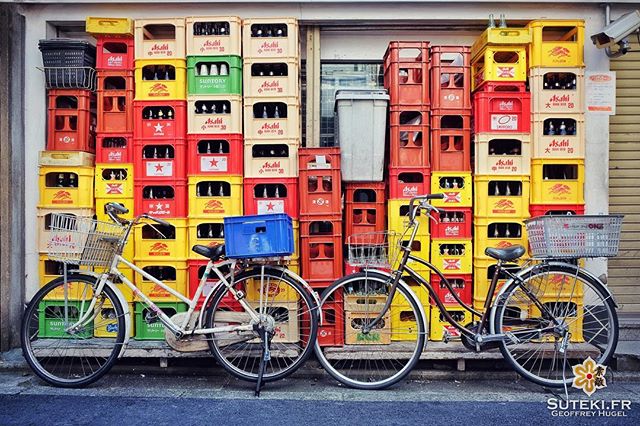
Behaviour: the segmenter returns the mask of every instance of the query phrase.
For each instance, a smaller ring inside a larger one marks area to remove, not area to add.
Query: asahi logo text
[[[123,56],[119,55],[120,56],[117,56],[112,55],[107,58],[107,66],[110,67],[119,67],[123,66]]]
[[[155,43],[151,48],[151,51],[167,51],[169,50],[169,46],[168,43],[160,44]]]

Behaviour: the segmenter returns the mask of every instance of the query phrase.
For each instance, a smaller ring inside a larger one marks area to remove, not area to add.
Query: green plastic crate
[[[159,319],[155,322],[148,324],[145,320],[145,316],[146,312],[149,308],[142,303],[135,303],[135,340],[164,340],[165,333],[164,330],[164,326]],[[186,303],[174,302],[167,302],[161,303],[155,303],[162,311],[170,317],[177,313],[188,311]]]
[[[42,301],[39,306],[39,337],[44,338],[67,338],[90,337],[93,335],[93,321],[87,326],[85,330],[78,334],[74,335],[70,335],[65,332],[64,311],[65,301]],[[67,301],[69,325],[79,318],[81,303],[84,303],[84,313],[90,304],[90,301]]]
[[[187,90],[189,95],[205,94],[233,94],[242,95],[242,59],[238,56],[189,56],[187,59]],[[227,64],[228,75],[214,75],[200,76],[200,63],[207,63],[208,72],[210,72],[211,64],[216,64],[219,73],[221,63]]]

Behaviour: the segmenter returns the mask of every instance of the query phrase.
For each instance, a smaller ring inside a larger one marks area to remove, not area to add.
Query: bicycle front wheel
[[[299,368],[311,353],[316,337],[318,323],[316,303],[307,290],[299,283],[291,278],[284,270],[268,267],[256,267],[242,272],[235,276],[232,289],[246,293],[245,301],[260,315],[260,325],[264,325],[270,332],[270,358],[266,363],[263,378],[265,382],[279,380],[289,375]],[[253,382],[257,382],[264,343],[256,328],[246,331],[224,331],[212,333],[208,338],[210,350],[220,365],[233,375],[241,379]],[[214,294],[206,310],[205,323],[206,329],[234,325],[250,325],[259,326],[258,322],[253,321],[240,303],[236,300],[232,291],[222,284]]]
[[[364,272],[346,276],[326,289],[321,298],[321,306],[323,317],[315,350],[317,357],[327,372],[335,379],[347,386],[359,389],[384,389],[397,383],[407,376],[418,361],[425,345],[425,319],[417,301],[410,295],[408,286],[398,285],[390,308],[371,331],[363,331],[364,327],[372,323],[381,311],[389,295],[392,279],[388,276],[373,272]],[[334,339],[323,339],[323,334],[333,327]]]
[[[126,328],[124,309],[112,289],[106,285],[100,295],[94,297],[95,276],[81,274],[69,274],[66,283],[62,277],[55,279],[38,291],[27,307],[23,317],[21,332],[22,349],[26,361],[37,376],[54,386],[65,387],[82,387],[94,382],[108,372],[116,361],[124,341]]]
[[[601,283],[572,265],[550,264],[539,264],[522,277],[523,283],[514,281],[496,302],[495,333],[506,333],[509,338],[501,343],[501,353],[519,374],[537,384],[550,387],[560,387],[571,384],[574,377],[573,366],[582,363],[588,356],[600,364],[606,365],[614,354],[618,338],[618,321],[613,300]]]

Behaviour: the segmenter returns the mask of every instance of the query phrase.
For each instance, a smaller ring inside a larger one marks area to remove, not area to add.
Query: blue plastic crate
[[[290,256],[294,251],[294,242],[292,220],[287,214],[268,214],[260,215],[229,217],[224,218],[224,229],[226,254],[227,258],[253,258]]]

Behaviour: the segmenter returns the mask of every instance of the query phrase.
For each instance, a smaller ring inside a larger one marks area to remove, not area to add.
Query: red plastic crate
[[[99,71],[133,71],[135,66],[134,63],[134,37],[97,35],[96,56],[96,69]]]
[[[302,277],[313,287],[326,287],[343,275],[342,271],[343,257],[342,235],[339,233],[333,235],[301,236],[301,267]]]
[[[186,101],[134,101],[134,137],[137,139],[165,139],[186,138]],[[153,114],[149,119],[149,114],[158,113],[161,109],[164,112],[162,118],[154,118]],[[173,117],[170,120],[169,114]]]
[[[344,346],[344,299],[342,289],[337,289],[331,296],[322,306],[322,320],[319,324],[317,335],[317,341],[321,347],[332,346]],[[309,328],[309,317],[307,312],[302,314],[301,320],[302,328]],[[303,342],[306,342],[303,337]]]
[[[389,173],[389,199],[409,198],[430,193],[430,182],[431,170],[428,168],[390,168]]]
[[[495,81],[485,81],[475,89],[476,91],[489,92],[527,92],[526,82],[512,81],[499,82]]]
[[[430,221],[431,235],[432,239],[443,239],[447,238],[456,239],[465,239],[472,238],[473,221],[472,208],[442,208],[440,214],[436,213],[431,213],[435,220]]]
[[[134,138],[134,174],[136,180],[145,180],[151,182],[167,182],[182,181],[186,180],[186,143],[184,139],[162,140],[139,140]]]
[[[471,124],[470,115],[463,110],[437,110],[432,113],[431,122],[432,126],[431,133],[431,147],[432,171],[436,172],[445,171],[471,171],[471,132],[470,128]]]
[[[336,148],[301,148],[298,153],[300,188],[300,215],[328,215],[335,214],[340,215],[342,210],[341,195],[340,149]]]
[[[473,284],[473,279],[471,274],[463,274],[459,275],[447,275],[446,278],[452,286],[455,292],[464,303],[471,305],[473,298],[472,286]],[[458,303],[445,285],[440,276],[432,273],[431,276],[431,284],[437,295],[444,304],[454,304]]]
[[[429,113],[426,109],[407,107],[393,108],[390,111],[390,123],[389,127],[390,137],[390,167],[429,167],[430,163],[429,140]]]
[[[98,134],[96,137],[96,163],[133,163],[133,135],[130,133],[126,134]]]
[[[431,106],[435,109],[471,109],[471,83],[470,48],[466,46],[432,46],[431,51]]]
[[[529,210],[531,217],[543,216],[544,215],[564,215],[570,213],[574,215],[583,215],[585,211],[585,207],[583,204],[569,205],[548,205],[530,204]]]
[[[430,102],[429,95],[429,42],[390,42],[384,57],[384,86],[389,92],[391,106],[400,105],[411,105],[428,106]]]
[[[96,128],[95,97],[89,90],[55,89],[48,92],[47,150],[54,150],[95,152],[95,132]]]
[[[494,133],[498,132],[519,133],[529,133],[531,130],[531,96],[530,92],[494,90],[495,91],[476,91],[473,96],[474,131],[477,133]],[[520,85],[505,85],[504,87],[520,88]],[[492,85],[488,87],[498,88],[501,87]]]
[[[133,118],[134,79],[132,71],[97,71],[98,85],[97,98],[97,132],[104,133],[128,133],[133,131],[134,124]]]
[[[345,230],[345,238],[355,234],[371,232],[384,231],[386,227],[385,188],[385,182],[374,182],[370,183],[364,182],[350,182],[345,184],[345,210],[344,214]]]
[[[197,134],[191,134],[187,136],[187,175],[243,175],[243,136],[240,134],[221,134],[217,135]]]
[[[292,219],[297,219],[299,214],[298,193],[298,178],[243,178],[244,215],[249,215],[279,213],[285,213],[292,217]]]
[[[134,184],[134,197],[135,215],[145,213],[162,218],[185,218],[187,215],[187,181],[162,182],[142,180],[135,179]]]
[[[190,298],[193,298],[209,260],[189,260],[187,260],[189,281],[188,294]],[[201,296],[197,302],[196,309],[201,309],[206,296],[213,290],[214,286],[218,284],[219,279],[213,270],[207,280]],[[223,302],[225,307],[229,307],[233,310],[241,310],[241,305],[231,296],[224,295]]]

